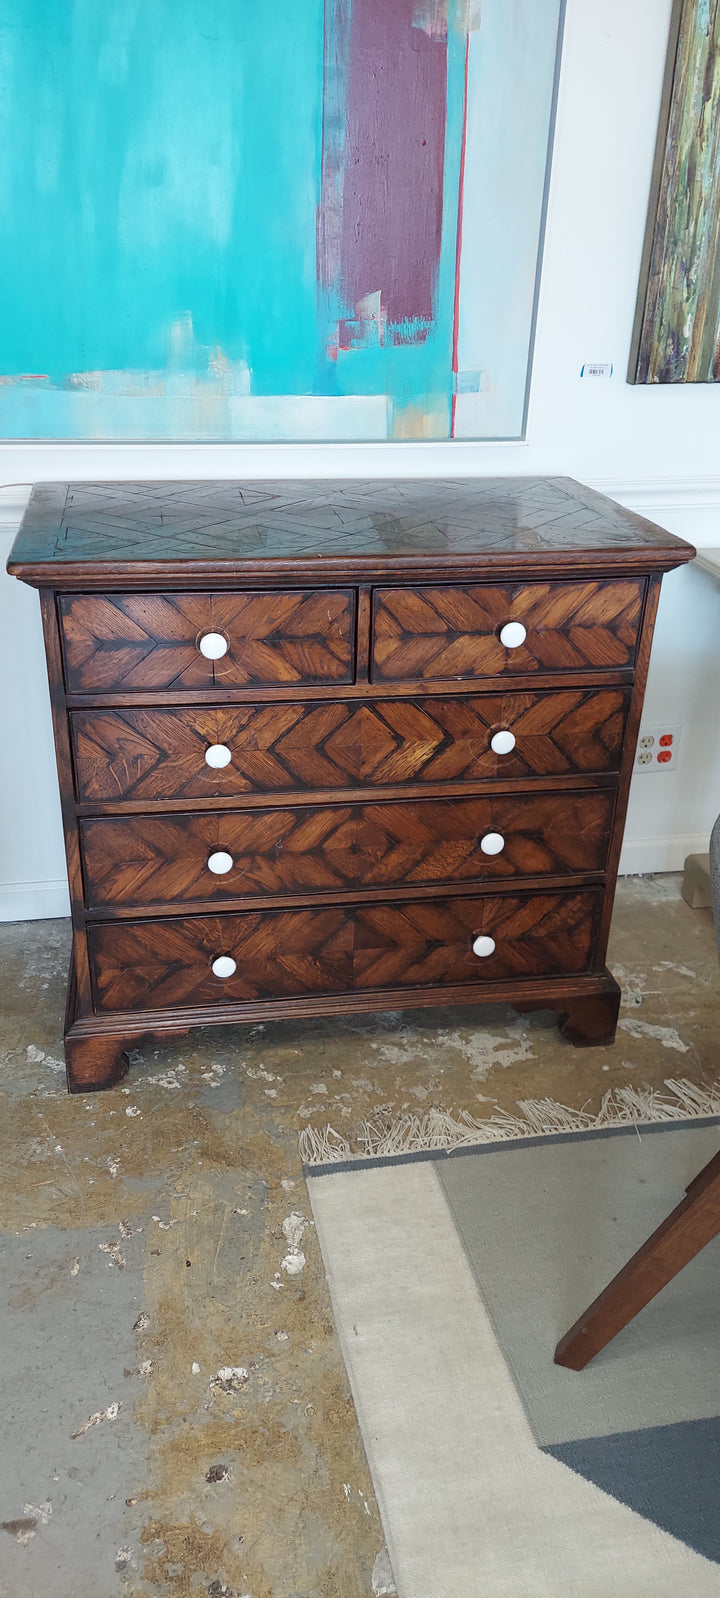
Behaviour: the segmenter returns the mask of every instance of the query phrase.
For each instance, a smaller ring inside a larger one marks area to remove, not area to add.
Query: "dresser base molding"
[[[78,1001],[75,959],[73,953],[69,969],[64,1038],[67,1086],[70,1093],[100,1090],[113,1087],[127,1075],[130,1064],[128,1053],[119,1039],[106,1033],[80,1032],[75,1023]]]
[[[75,1016],[74,974],[71,970],[65,1041],[68,1089],[75,1094],[112,1088],[127,1075],[130,1052],[144,1044],[159,1046],[183,1037],[194,1027],[248,1025],[279,1020],[299,1020],[453,1005],[509,1004],[520,1013],[544,1009],[557,1012],[560,1034],[575,1047],[604,1046],[613,1043],[621,991],[607,968],[598,974],[482,984],[401,988],[250,1002],[219,1007],[147,1011],[141,1018],[136,1011],[105,1016]]]
[[[608,973],[605,991],[574,999],[559,1019],[559,1029],[563,1037],[576,1047],[611,1045],[615,1039],[621,996],[621,990],[614,978]]]
[[[548,1001],[518,1002],[513,1006],[521,1013],[547,1008],[558,1010],[558,1028],[562,1037],[576,1047],[611,1046],[615,1040],[621,996],[620,986],[610,972],[606,971],[601,979],[594,979],[596,984],[592,992],[573,993],[564,1006]]]
[[[129,1055],[117,1039],[100,1034],[77,1036],[66,1034],[65,1042],[66,1078],[69,1092],[75,1094],[109,1089],[117,1085],[127,1075],[130,1065]]]

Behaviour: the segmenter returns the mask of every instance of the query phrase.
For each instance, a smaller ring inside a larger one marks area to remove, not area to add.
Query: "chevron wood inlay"
[[[147,909],[157,904],[219,901],[244,896],[318,894],[363,888],[472,882],[602,871],[605,865],[614,801],[612,790],[583,793],[500,796],[485,799],[380,803],[181,815],[92,818],[81,823],[88,905],[92,909],[121,905]],[[232,868],[220,876],[207,867],[211,853],[221,850],[232,856]],[[482,851],[481,839],[493,831],[505,839],[501,853],[490,855]]]
[[[484,778],[612,772],[618,769],[629,696],[624,689],[574,690],[438,698],[231,706],[227,707],[95,710],[72,713],[78,798],[86,801],[157,800],[384,787],[407,783],[469,782]],[[220,771],[205,764],[205,749],[218,742],[229,747],[233,759]],[[494,731],[509,728],[517,741],[510,754],[496,755],[490,745]]]
[[[547,976],[559,970],[578,973],[587,969],[591,958],[597,913],[602,898],[598,893],[565,894],[427,901],[361,906],[355,913],[353,974],[355,985],[368,988],[499,980],[508,976],[525,977]],[[478,934],[490,935],[495,941],[495,951],[487,958],[478,959],[471,946]]]
[[[33,562],[91,562],[297,560],[300,565],[312,559],[330,558],[442,556],[506,552],[510,555],[595,551],[601,553],[643,548],[650,566],[653,555],[670,557],[683,546],[673,536],[599,494],[567,478],[518,478],[466,480],[171,482],[36,484],[13,555],[17,571]]]
[[[381,682],[462,680],[515,673],[617,669],[634,663],[645,583],[632,579],[619,580],[452,587],[378,589],[374,602],[373,680]],[[522,622],[528,634],[521,646],[507,649],[500,640],[500,631],[506,622]]]
[[[467,898],[275,911],[89,925],[88,934],[96,1008],[101,1012],[212,1005],[262,998],[350,991],[354,988],[388,988],[498,981],[508,976],[537,977],[562,972],[581,973],[589,968],[602,894],[597,889],[578,892]],[[482,933],[493,936],[497,947],[489,958],[479,959],[472,951],[473,938]],[[211,963],[223,953],[236,961],[236,971],[224,980],[213,975]]]
[[[350,682],[352,675],[354,593],[345,589],[285,592],[128,594],[62,596],[60,610],[68,688],[78,692],[273,686]],[[228,651],[221,659],[206,659],[198,646],[203,633],[216,632],[227,639]]]
[[[96,1003],[98,1010],[147,1009],[177,1005],[214,1004],[255,998],[262,993],[272,996],[343,991],[352,985],[352,918],[343,907],[274,913],[248,912],[241,916],[207,917],[92,926],[87,930]],[[237,971],[225,982],[212,973],[212,963],[221,954],[230,954],[237,962]]]
[[[490,998],[556,1008],[562,1033],[573,1044],[608,1044],[614,1037],[621,991],[605,966],[614,888],[661,575],[693,558],[688,544],[569,478],[504,479],[45,483],[35,485],[7,569],[40,590],[72,903],[73,953],[65,1041],[69,1086],[78,1092],[114,1085],[128,1068],[127,1052],[141,1036],[162,1041],[197,1025],[336,1014]]]

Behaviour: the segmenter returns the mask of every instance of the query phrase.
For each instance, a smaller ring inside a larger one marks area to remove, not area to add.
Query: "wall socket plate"
[[[641,727],[636,750],[634,765],[636,771],[661,773],[677,769],[681,731],[680,726],[664,724],[658,727]]]

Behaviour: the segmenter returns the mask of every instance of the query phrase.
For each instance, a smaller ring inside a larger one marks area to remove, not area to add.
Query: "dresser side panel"
[[[76,813],[73,760],[65,696],[61,646],[55,596],[53,590],[40,590],[40,601],[47,662],[52,718],[72,916],[75,1004],[76,1014],[92,1013],[92,1000],[87,945],[84,923],[84,892],[80,843]]]
[[[649,578],[641,627],[634,684],[623,744],[623,755],[619,781],[614,823],[607,864],[607,883],[598,939],[598,955],[601,965],[606,958],[629,796],[641,719],[662,579],[658,574]]]

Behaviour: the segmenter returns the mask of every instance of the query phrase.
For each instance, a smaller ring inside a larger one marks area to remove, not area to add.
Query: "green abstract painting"
[[[673,15],[655,173],[628,380],[637,383],[704,383],[720,381],[720,0],[677,0]]]

